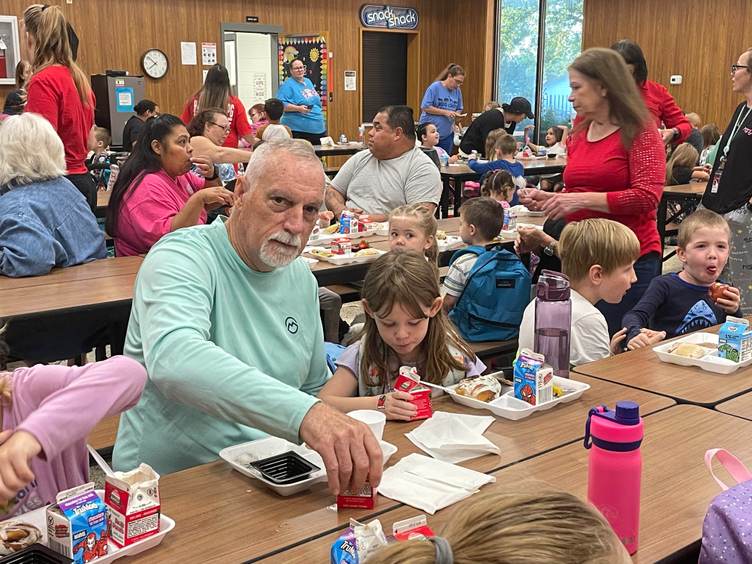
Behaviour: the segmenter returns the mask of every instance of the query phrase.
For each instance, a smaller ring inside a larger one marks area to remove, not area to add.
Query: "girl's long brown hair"
[[[33,36],[35,44],[35,50],[32,61],[33,72],[36,73],[49,66],[58,64],[67,67],[71,74],[80,99],[84,106],[89,106],[91,99],[91,88],[84,72],[73,60],[73,56],[68,34],[68,24],[61,10],[56,6],[51,6],[36,4],[28,7],[23,14],[26,31]]]
[[[689,168],[696,166],[699,159],[699,154],[695,148],[690,144],[685,142],[677,146],[674,150],[666,165],[666,170],[665,181],[666,185],[676,184],[676,181],[673,177],[673,171],[674,167],[681,166]]]
[[[364,302],[375,316],[387,317],[390,313],[397,303],[417,319],[425,318],[424,308],[429,308],[440,294],[438,269],[417,252],[388,252],[373,262],[366,276],[361,294]],[[455,346],[466,358],[475,360],[475,354],[457,333],[447,318],[442,309],[429,320],[428,332],[420,346],[420,361],[418,365],[418,371],[422,379],[440,384],[451,369],[464,370],[465,364],[451,355],[447,345]],[[383,386],[389,381],[390,357],[395,354],[384,342],[380,335],[374,318],[367,314],[360,352],[361,374],[365,374],[367,386]]]
[[[389,223],[393,218],[400,217],[414,219],[418,227],[427,237],[431,237],[433,242],[431,246],[425,253],[426,257],[434,264],[438,264],[438,246],[437,237],[438,223],[434,215],[425,208],[423,204],[418,203],[401,206],[393,210],[389,216]]]
[[[612,123],[619,125],[622,142],[626,149],[631,148],[633,142],[639,133],[649,126],[649,115],[635,82],[622,56],[612,49],[600,48],[590,48],[585,51],[573,61],[569,68],[580,73],[590,80],[602,86],[606,91],[606,95],[609,105],[609,118]],[[576,131],[587,130],[592,120],[586,118],[575,127]]]
[[[449,542],[456,563],[506,564],[511,562],[528,564],[541,563],[615,564],[629,562],[628,556],[608,523],[593,507],[570,493],[553,491],[543,484],[522,484],[523,488],[531,491],[493,492],[481,493],[473,501],[457,507],[439,535]],[[427,540],[408,540],[386,546],[373,553],[367,560],[367,564],[432,564],[436,562],[436,550],[433,543]]]

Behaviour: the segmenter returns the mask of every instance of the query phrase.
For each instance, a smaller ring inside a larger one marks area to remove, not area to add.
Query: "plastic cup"
[[[352,418],[367,424],[379,442],[382,440],[386,419],[384,412],[373,410],[354,410],[346,414]]]

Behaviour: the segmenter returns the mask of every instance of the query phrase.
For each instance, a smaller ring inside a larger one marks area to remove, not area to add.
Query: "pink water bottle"
[[[585,429],[585,448],[590,449],[588,467],[588,500],[600,510],[630,554],[637,552],[638,545],[642,458],[640,447],[643,436],[643,422],[639,414],[639,405],[630,401],[617,402],[615,411],[610,410],[604,405],[590,410]]]

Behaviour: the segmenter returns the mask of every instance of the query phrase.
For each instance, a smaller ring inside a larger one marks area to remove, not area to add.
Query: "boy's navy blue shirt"
[[[713,326],[725,322],[727,314],[709,297],[708,286],[695,285],[682,280],[676,272],[654,278],[641,299],[623,318],[622,325],[627,328],[627,343],[644,328],[666,332],[666,339]],[[741,315],[740,309],[734,315]]]

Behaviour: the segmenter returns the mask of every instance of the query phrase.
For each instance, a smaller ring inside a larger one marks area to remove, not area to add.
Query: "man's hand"
[[[39,442],[32,434],[25,431],[14,431],[9,430],[0,433],[0,490],[0,505],[4,505],[15,497],[18,492],[35,478],[30,466],[30,461],[41,452],[42,448]]]
[[[349,417],[323,403],[319,402],[310,409],[304,418],[300,427],[300,437],[311,448],[320,454],[326,468],[330,492],[336,495],[345,490],[356,490],[362,487],[366,480],[375,488],[380,483],[382,472],[382,452],[379,444],[370,428],[365,424]]]

